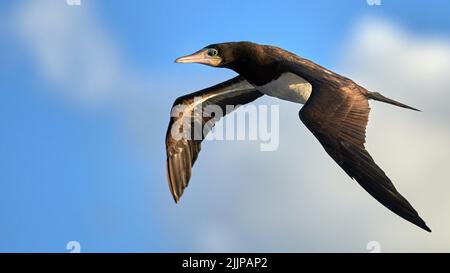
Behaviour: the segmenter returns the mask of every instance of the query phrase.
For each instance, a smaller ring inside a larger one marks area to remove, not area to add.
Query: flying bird
[[[194,114],[199,110],[205,110],[211,105],[216,105],[226,114],[232,111],[226,105],[241,105],[249,103],[264,95],[268,95],[296,103],[304,104],[299,113],[299,118],[318,140],[328,154],[350,177],[358,182],[366,191],[387,208],[401,217],[427,231],[432,232],[412,206],[396,189],[383,170],[378,166],[365,148],[365,135],[370,109],[368,101],[374,100],[417,111],[419,110],[384,96],[376,92],[370,92],[350,79],[333,72],[317,64],[278,47],[247,42],[227,42],[208,46],[192,54],[176,59],[176,63],[197,63],[215,67],[227,68],[236,72],[238,76],[211,87],[177,98],[173,104],[171,117],[166,136],[167,168],[168,181],[173,198],[178,202],[191,177],[191,170],[200,151],[202,141],[220,117]],[[188,132],[179,136],[175,136],[181,132]]]

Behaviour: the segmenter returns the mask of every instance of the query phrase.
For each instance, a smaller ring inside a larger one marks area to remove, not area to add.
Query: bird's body
[[[370,110],[368,100],[372,99],[415,110],[417,109],[387,98],[378,93],[369,91],[347,78],[280,48],[247,42],[233,42],[211,45],[191,55],[177,59],[177,62],[206,64],[215,67],[224,67],[234,70],[239,76],[219,84],[179,98],[175,101],[166,138],[168,180],[174,199],[178,201],[189,181],[192,167],[200,151],[201,142],[220,117],[212,116],[198,116],[195,109],[199,107],[205,109],[214,104],[226,115],[231,111],[228,105],[242,105],[253,101],[264,94],[304,105],[299,113],[300,119],[319,141],[326,151],[347,174],[356,181],[377,200],[398,215],[426,230],[431,231],[410,204],[396,189],[388,177],[377,165],[364,147],[366,127]],[[185,132],[180,137],[179,131]]]
[[[280,99],[302,104],[305,104],[312,92],[312,88],[311,84],[299,76],[295,74],[289,72],[285,72],[279,76],[279,78],[275,79],[270,82],[260,86],[254,86],[257,90],[267,95],[279,98]]]

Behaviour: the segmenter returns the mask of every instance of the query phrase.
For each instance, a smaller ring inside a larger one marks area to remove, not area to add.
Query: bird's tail
[[[384,96],[377,92],[369,92],[365,95],[370,99],[371,99],[387,103],[400,107],[409,109],[417,111],[421,111],[420,110],[407,105],[394,100],[388,98]]]

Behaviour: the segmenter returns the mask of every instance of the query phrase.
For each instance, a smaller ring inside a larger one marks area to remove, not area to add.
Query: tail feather
[[[368,98],[371,99],[387,103],[400,107],[413,110],[416,111],[422,111],[420,110],[415,108],[399,102],[388,98],[384,96],[377,92],[368,92],[367,95]]]

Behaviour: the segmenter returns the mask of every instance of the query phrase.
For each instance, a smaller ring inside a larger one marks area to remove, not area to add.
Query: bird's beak
[[[217,56],[209,56],[208,53],[208,49],[202,49],[190,55],[184,56],[176,59],[175,62],[178,63],[196,63],[203,64],[211,66],[218,66],[221,62],[222,61],[221,57]]]

